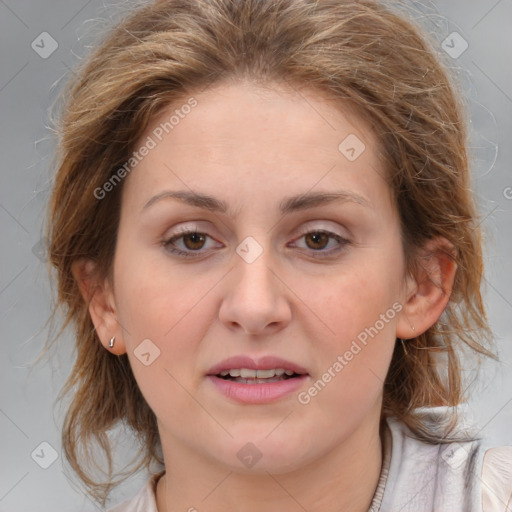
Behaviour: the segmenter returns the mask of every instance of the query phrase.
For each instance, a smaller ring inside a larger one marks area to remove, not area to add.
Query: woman
[[[492,355],[487,346],[490,335],[480,294],[482,267],[479,223],[471,194],[463,114],[448,75],[414,24],[374,1],[251,0],[163,0],[138,8],[109,33],[69,85],[60,123],[59,162],[49,213],[50,256],[57,271],[60,302],[68,307],[67,320],[76,326],[77,358],[65,391],[74,391],[63,432],[63,448],[73,468],[103,505],[115,484],[108,431],[123,421],[140,440],[139,459],[129,471],[161,464],[142,490],[111,512],[200,510],[281,511],[505,511],[512,488],[512,447],[489,448],[457,419],[457,406],[465,401],[458,354],[464,345],[477,354]],[[107,467],[103,481],[89,469],[98,460],[88,453],[97,441],[105,453]]]

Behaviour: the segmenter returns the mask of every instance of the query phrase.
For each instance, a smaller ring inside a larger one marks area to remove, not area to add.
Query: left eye
[[[204,251],[200,251],[205,247],[206,239],[212,238],[205,233],[194,230],[185,230],[162,242],[164,246],[169,252],[183,256],[191,257],[200,255]],[[350,242],[341,236],[331,232],[323,230],[311,230],[300,236],[298,240],[304,238],[306,241],[307,248],[318,254],[319,257],[326,256],[339,251]],[[330,248],[329,250],[325,250],[331,240],[335,240],[334,248]],[[183,249],[175,246],[178,241],[182,242]]]
[[[306,240],[306,249],[310,249],[323,255],[326,254],[328,255],[341,249],[350,242],[334,232],[322,230],[312,230],[305,233],[299,237],[299,240],[303,238]],[[324,250],[328,245],[330,240],[334,240],[336,243],[334,249]]]

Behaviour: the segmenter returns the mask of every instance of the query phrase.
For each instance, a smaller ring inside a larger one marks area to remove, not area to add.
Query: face
[[[193,109],[175,105],[156,118],[135,147],[152,146],[124,181],[121,214],[114,264],[112,300],[126,350],[140,389],[157,417],[163,446],[244,472],[244,455],[263,454],[253,470],[277,473],[301,467],[329,454],[376,426],[379,420],[383,384],[391,359],[404,292],[404,263],[398,216],[382,173],[376,141],[366,124],[340,106],[335,109],[318,91],[303,89],[300,93],[277,85],[266,90],[249,83],[224,83],[196,95]],[[284,369],[299,375],[267,373],[219,376],[222,370]],[[177,108],[181,115],[171,129],[161,130]],[[209,203],[196,195],[211,196]]]

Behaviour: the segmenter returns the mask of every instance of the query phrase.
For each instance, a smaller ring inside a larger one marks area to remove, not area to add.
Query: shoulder
[[[135,496],[124,501],[113,507],[108,509],[107,512],[157,512],[156,499],[156,485],[159,479],[164,474],[164,470],[158,474],[152,475],[146,483]]]
[[[482,473],[482,496],[483,512],[504,512],[512,510],[512,446],[502,446],[487,449],[484,454]]]
[[[512,487],[512,447],[488,448],[483,440],[473,437],[475,431],[462,420],[455,437],[457,441],[435,444],[420,440],[409,430],[405,424],[393,418],[387,418],[388,433],[391,457],[387,483],[381,508],[381,512],[397,510],[420,512],[444,511],[457,512],[509,512]],[[434,408],[439,410],[428,411],[431,420],[436,422],[438,426],[444,422],[446,412],[445,408]]]

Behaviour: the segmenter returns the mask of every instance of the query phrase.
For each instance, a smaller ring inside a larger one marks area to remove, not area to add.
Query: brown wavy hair
[[[49,206],[47,231],[49,259],[58,287],[54,314],[62,306],[65,314],[61,331],[72,325],[76,342],[76,361],[61,395],[72,396],[63,426],[63,449],[68,461],[92,494],[104,504],[111,489],[127,475],[154,462],[163,464],[156,418],[138,388],[126,355],[115,356],[102,347],[71,269],[74,262],[82,258],[94,260],[103,277],[110,275],[116,243],[122,181],[100,201],[94,194],[130,158],[136,142],[155,116],[168,106],[226,78],[241,78],[271,85],[281,83],[312,86],[342,105],[351,105],[372,126],[381,145],[381,156],[400,219],[407,270],[412,273],[417,263],[414,250],[435,236],[443,236],[455,246],[457,269],[451,298],[439,321],[426,332],[407,342],[406,349],[398,339],[384,388],[383,416],[392,415],[405,422],[416,435],[429,442],[443,442],[447,438],[433,432],[414,410],[419,407],[460,404],[465,395],[459,359],[459,348],[468,346],[476,357],[482,354],[494,357],[487,347],[492,341],[480,292],[482,273],[481,231],[470,187],[464,108],[451,75],[419,28],[405,14],[370,0],[161,0],[132,9],[107,35],[77,70],[62,92],[63,99],[56,124],[58,144],[54,185]],[[123,473],[114,471],[109,431],[121,422],[137,435],[140,448],[131,468]],[[90,447],[98,443],[109,466],[104,480],[99,482],[90,468],[95,459]]]

